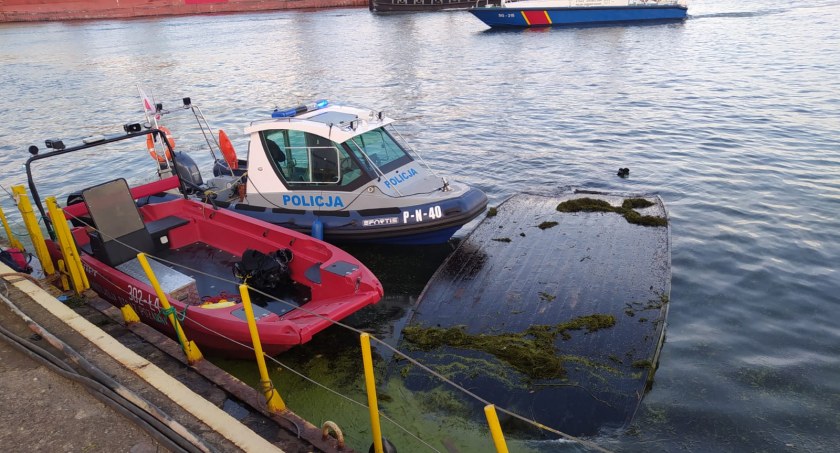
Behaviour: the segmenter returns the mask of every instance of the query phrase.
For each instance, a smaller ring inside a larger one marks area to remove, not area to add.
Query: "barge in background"
[[[369,0],[369,7],[370,11],[381,12],[408,12],[431,11],[447,10],[466,9],[474,7],[482,7],[490,5],[498,5],[501,0]]]
[[[367,2],[363,0],[83,0],[79,1],[61,0],[41,0],[36,2],[19,0],[0,1],[0,22],[15,22],[128,18],[137,17],[245,12],[293,9],[364,6]]]

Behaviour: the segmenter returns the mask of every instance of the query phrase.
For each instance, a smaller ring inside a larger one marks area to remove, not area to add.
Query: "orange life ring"
[[[227,135],[224,131],[220,129],[219,132],[219,144],[220,150],[222,154],[230,169],[234,170],[238,169],[238,160],[233,146]]]
[[[171,160],[171,156],[170,149],[175,150],[175,142],[171,135],[170,131],[166,126],[161,126],[157,128],[163,132],[170,146],[169,148],[165,148],[165,157],[157,153],[155,145],[155,141],[154,134],[148,134],[146,142],[148,151],[151,157],[161,163]]]

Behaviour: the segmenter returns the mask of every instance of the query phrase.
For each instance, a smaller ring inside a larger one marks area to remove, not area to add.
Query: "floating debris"
[[[490,207],[487,212],[487,217],[493,217],[497,215],[498,213],[498,211],[496,207]]]
[[[558,225],[558,222],[554,221],[544,221],[537,226],[542,230],[548,229]]]

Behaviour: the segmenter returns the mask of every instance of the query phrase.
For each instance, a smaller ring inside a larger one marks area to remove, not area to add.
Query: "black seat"
[[[286,158],[284,153],[278,144],[270,139],[266,139],[266,145],[269,153],[272,159],[278,164],[285,162]]]
[[[111,267],[115,267],[136,257],[138,252],[152,253],[154,249],[154,242],[144,223],[137,207],[131,195],[126,180],[121,178],[83,190],[82,195],[96,230],[89,234],[91,241],[91,247],[93,256]]]

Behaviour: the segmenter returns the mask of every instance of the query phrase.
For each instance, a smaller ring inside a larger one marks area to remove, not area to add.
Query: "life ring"
[[[167,149],[164,144],[165,150],[165,157],[157,153],[155,143],[155,134],[148,134],[146,141],[148,151],[151,157],[160,163],[164,163],[168,160],[171,160],[171,156],[170,149],[175,150],[175,142],[171,135],[170,131],[166,126],[161,126],[157,128],[163,132],[170,146]]]
[[[224,159],[232,171],[238,169],[238,161],[235,150],[232,144],[227,135],[224,131],[220,129],[219,132],[219,147]]]

